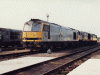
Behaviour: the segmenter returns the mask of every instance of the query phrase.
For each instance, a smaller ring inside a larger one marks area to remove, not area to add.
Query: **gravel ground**
[[[67,66],[65,66],[65,67],[60,69],[56,72],[49,74],[52,75],[65,75],[74,69],[78,66],[80,65],[87,60],[91,58],[94,58],[92,59],[97,58],[97,59],[100,58],[100,49],[98,52],[92,53],[92,54],[77,61]],[[58,57],[71,53],[73,51],[77,51],[74,49],[69,49],[67,50],[60,51],[54,52],[50,53],[52,54],[45,53],[41,53],[30,55],[20,56],[23,57],[29,56],[38,57]],[[77,49],[81,49],[85,47],[79,47],[81,48],[77,48]],[[17,58],[18,58],[18,57],[17,56]],[[22,75],[22,74],[21,73],[21,75]]]
[[[64,49],[66,50],[62,49],[55,49],[57,50],[51,53],[52,54],[44,53],[36,53],[24,55],[17,55],[13,56],[13,55],[2,57],[0,57],[0,61],[2,61],[6,60],[19,58],[24,57],[30,56],[35,57],[60,57],[65,55],[68,54],[72,53],[72,52],[77,50],[73,49]],[[24,52],[22,51],[27,52],[30,50],[25,49],[27,50],[21,50],[7,51],[1,52],[0,55],[4,54],[8,54],[11,53],[12,54],[18,52],[16,53]],[[87,47],[82,47],[77,48],[75,49],[80,50],[84,48],[88,47],[90,46],[85,46]]]
[[[74,62],[74,63],[69,64],[69,65],[62,68],[57,71],[50,74],[51,75],[66,75],[74,69],[79,66],[83,63],[89,59],[100,59],[100,50],[97,51],[79,60]]]
[[[38,57],[59,57],[63,56],[67,54],[69,54],[76,51],[76,49],[79,50],[83,48],[87,48],[85,47],[79,47],[81,48],[71,49],[64,49],[66,50],[62,49],[59,51],[60,50],[57,51],[56,49],[56,52],[52,52],[51,54],[45,53],[40,53],[32,55],[29,56]],[[87,47],[89,47],[88,45]]]
[[[35,57],[57,57],[70,53],[73,49],[72,50],[68,50],[60,51],[52,52],[51,54],[45,53],[36,53],[23,55],[14,55],[13,57],[13,55],[2,57],[0,57],[0,61],[5,61],[6,60],[19,58],[24,57],[30,56]],[[24,52],[22,51],[27,52],[31,52],[28,50],[16,50],[12,51],[5,51],[0,53],[0,55],[10,54]]]
[[[32,55],[30,56],[37,57],[58,57],[71,53],[72,49],[71,51],[69,50],[64,51],[63,49],[63,51],[53,52],[51,54],[45,53],[40,53]]]
[[[9,54],[18,53],[25,52],[29,52],[30,50],[29,49],[25,50],[18,50],[16,49],[12,51],[4,51],[0,52],[0,55],[4,55]]]
[[[92,55],[91,59],[100,59],[100,50],[97,52],[93,53],[93,57]]]

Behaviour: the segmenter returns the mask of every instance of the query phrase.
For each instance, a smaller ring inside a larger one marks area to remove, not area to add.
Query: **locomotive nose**
[[[31,42],[36,41],[42,41],[42,32],[23,32],[23,41],[28,41],[30,42],[33,41]]]
[[[36,37],[37,37],[37,36],[36,32],[27,32],[27,38],[34,37],[32,38]]]

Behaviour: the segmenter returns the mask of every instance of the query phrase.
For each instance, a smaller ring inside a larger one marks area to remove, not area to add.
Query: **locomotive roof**
[[[32,19],[29,21],[40,21],[44,23],[52,24],[58,26],[68,29],[74,30],[76,30],[68,27],[66,27],[62,26],[55,23],[53,23],[45,21],[38,19]]]
[[[40,21],[46,23],[55,25],[59,26],[61,26],[55,23],[48,22],[43,20],[37,19],[32,19],[29,21]]]
[[[32,19],[29,21],[36,21],[34,22],[39,21],[40,21],[44,23],[52,24],[58,26],[71,30],[73,30],[80,31],[69,27],[65,27],[57,24],[55,23],[48,22],[43,20],[37,19]]]
[[[0,30],[4,31],[8,30],[6,31],[18,31],[22,32],[23,31],[14,29],[4,28],[0,28]]]
[[[32,19],[29,21],[39,21],[45,23],[51,24],[62,27],[67,29],[74,30],[79,32],[91,34],[91,33],[86,32],[78,30],[73,28],[67,27],[62,26],[55,23],[48,22],[43,20],[37,19]],[[94,33],[93,35],[95,35]]]

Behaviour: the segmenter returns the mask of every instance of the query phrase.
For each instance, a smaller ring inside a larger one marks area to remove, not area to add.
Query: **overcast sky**
[[[46,21],[47,19],[46,14],[49,14],[49,22],[57,23],[58,24],[62,26],[69,27],[83,31],[93,33],[100,37],[100,0],[0,0],[0,27],[5,28],[18,29],[22,30],[23,28],[24,23],[32,18],[36,18],[41,19]]]

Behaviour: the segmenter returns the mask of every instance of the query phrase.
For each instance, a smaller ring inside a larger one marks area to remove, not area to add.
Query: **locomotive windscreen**
[[[27,22],[24,26],[24,31],[31,31],[36,32],[37,31],[41,31],[41,27],[42,27],[40,22],[32,22],[34,23],[31,22]]]
[[[24,26],[24,31],[31,31],[32,27],[32,25],[26,24]]]
[[[40,24],[36,23],[38,24],[33,24],[32,31],[41,31],[41,24]]]

